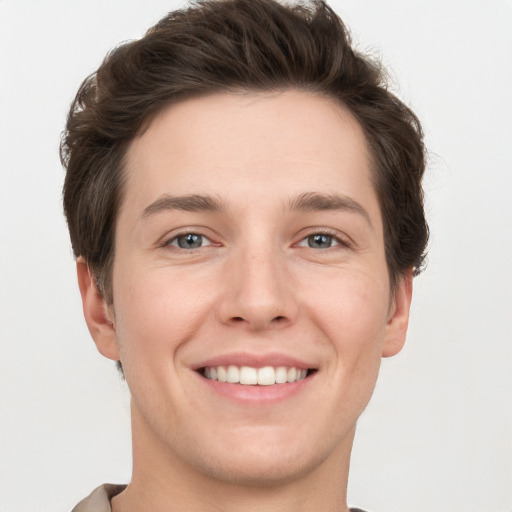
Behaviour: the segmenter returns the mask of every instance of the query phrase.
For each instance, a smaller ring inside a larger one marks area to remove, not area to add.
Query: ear
[[[113,312],[102,295],[98,290],[95,279],[91,272],[87,263],[81,256],[76,261],[78,282],[81,295],[84,315],[89,331],[96,345],[99,352],[107,358],[117,361],[120,359]]]
[[[386,328],[386,335],[382,350],[382,357],[388,357],[393,356],[400,352],[404,345],[408,326],[410,308],[412,297],[412,268],[406,274],[402,275],[399,279],[396,290],[391,301],[387,327]]]

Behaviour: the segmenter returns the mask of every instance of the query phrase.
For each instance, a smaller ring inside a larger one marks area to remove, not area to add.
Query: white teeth
[[[271,385],[275,384],[276,381],[275,370],[273,367],[268,366],[266,367],[260,368],[258,371],[258,384],[261,385]]]
[[[233,365],[229,365],[227,371],[227,382],[230,383],[239,383],[240,379],[240,371],[238,367]]]
[[[257,368],[246,366],[239,367],[235,365],[228,365],[230,366],[204,367],[204,377],[211,380],[218,380],[219,382],[236,384],[269,386],[270,385],[296,382],[304,379],[307,375],[307,369],[302,369],[294,367],[289,367],[281,366],[277,367],[267,366],[261,368]]]
[[[275,380],[277,384],[286,383],[287,381],[287,368],[282,366],[281,366],[277,368],[276,369],[276,375]]]
[[[240,381],[239,379],[240,384],[249,385],[253,385],[258,384],[258,370],[255,368],[244,366],[240,367]]]
[[[221,366],[219,366],[218,368],[217,366],[217,371],[218,381],[223,382],[227,382],[227,372],[225,367]]]

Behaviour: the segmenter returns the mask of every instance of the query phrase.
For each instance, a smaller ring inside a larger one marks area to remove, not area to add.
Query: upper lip
[[[279,367],[279,366],[294,367],[301,369],[316,369],[315,365],[292,356],[279,353],[253,354],[242,353],[239,352],[235,353],[229,353],[216,356],[206,359],[193,366],[194,371],[202,368],[234,365],[239,366],[245,366],[257,368],[268,366]]]

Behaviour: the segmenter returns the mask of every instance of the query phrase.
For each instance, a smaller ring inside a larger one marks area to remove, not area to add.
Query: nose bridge
[[[292,291],[292,283],[288,276],[286,258],[276,243],[266,234],[245,240],[233,253],[229,259],[226,288],[226,292],[223,300],[222,313],[223,321],[242,323],[252,329],[263,329],[270,326],[286,324],[294,318],[296,309]]]

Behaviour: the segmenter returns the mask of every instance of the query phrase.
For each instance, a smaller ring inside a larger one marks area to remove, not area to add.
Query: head
[[[121,45],[108,55],[99,69],[83,82],[71,108],[61,146],[61,157],[67,171],[64,189],[64,205],[74,253],[86,260],[106,300],[112,302],[112,269],[115,253],[116,218],[123,199],[125,156],[131,142],[143,133],[157,114],[170,105],[190,98],[226,92],[273,92],[295,89],[306,91],[334,100],[348,109],[363,129],[370,152],[373,184],[379,200],[384,227],[386,258],[392,288],[400,275],[412,268],[415,275],[421,270],[429,231],[424,217],[421,181],[426,164],[420,125],[414,113],[387,89],[384,74],[378,64],[353,51],[347,31],[339,18],[323,1],[286,7],[274,1],[220,0],[199,4],[187,10],[172,12],[151,29],[142,39]]]
[[[79,260],[79,278],[87,323],[102,354],[122,362],[131,394],[135,461],[151,456],[152,467],[164,468],[164,458],[174,460],[172,467],[200,468],[203,474],[235,482],[283,482],[323,466],[326,460],[348,460],[355,422],[371,396],[381,357],[399,352],[406,334],[412,275],[421,269],[427,234],[422,201],[421,177],[425,168],[421,129],[415,115],[386,89],[379,66],[353,51],[341,20],[321,1],[288,7],[270,0],[203,1],[188,10],[171,13],[139,40],[118,47],[82,85],[70,113],[61,151],[67,172],[63,198],[74,250]],[[230,387],[221,379],[239,379],[241,386]],[[231,375],[220,375],[229,366]],[[266,378],[277,382],[266,387]]]

